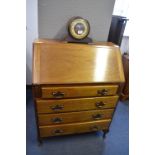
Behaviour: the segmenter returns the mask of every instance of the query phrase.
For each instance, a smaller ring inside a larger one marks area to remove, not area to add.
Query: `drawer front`
[[[44,137],[55,136],[69,134],[74,134],[86,132],[99,131],[99,130],[108,129],[109,127],[109,125],[111,121],[111,119],[106,119],[108,120],[103,120],[90,122],[76,123],[72,123],[63,125],[59,125],[39,126],[40,134],[41,137]]]
[[[90,111],[76,112],[65,113],[55,114],[39,114],[38,117],[39,125],[51,125],[60,124],[69,123],[90,121],[101,120],[112,118],[112,116],[114,109],[107,109],[105,110],[94,110]]]
[[[116,85],[105,85],[107,86],[103,85],[105,86],[78,86],[74,87],[76,86],[68,87],[43,87],[41,88],[42,94],[42,98],[70,98],[83,97],[100,96],[115,95],[117,92],[118,86]]]
[[[118,96],[110,96],[108,97],[103,97],[87,98],[71,99],[67,99],[55,100],[57,99],[49,100],[44,100],[38,99],[36,100],[37,108],[37,112],[41,114],[46,113],[57,113],[64,112],[75,111],[92,110],[99,110],[107,108],[114,108],[116,105],[118,98]]]

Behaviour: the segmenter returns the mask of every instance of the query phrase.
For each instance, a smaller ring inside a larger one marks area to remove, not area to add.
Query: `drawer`
[[[118,98],[118,96],[111,96],[107,97],[101,97],[87,98],[69,99],[63,99],[59,100],[55,99],[47,100],[38,99],[36,100],[37,108],[37,112],[41,114],[42,113],[57,113],[64,112],[75,111],[92,110],[98,110],[108,108],[114,108],[116,105]]]
[[[117,92],[118,86],[116,85],[106,85],[102,86],[72,86],[68,87],[70,86],[62,87],[41,87],[42,97],[43,98],[66,98],[87,97],[96,96],[100,96],[115,95]]]
[[[111,121],[111,119],[106,119],[108,120],[102,120],[89,122],[75,123],[56,125],[43,126],[39,126],[40,136],[42,137],[55,136],[69,134],[74,134],[86,132],[99,131],[99,130],[108,129]]]
[[[94,110],[90,111],[74,112],[67,113],[53,114],[39,114],[38,117],[39,125],[51,125],[60,124],[69,123],[80,122],[91,121],[107,119],[112,118],[112,116],[114,109],[108,109],[104,110]]]

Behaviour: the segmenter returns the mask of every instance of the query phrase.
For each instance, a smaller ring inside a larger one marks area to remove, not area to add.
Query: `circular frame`
[[[77,40],[83,39],[87,37],[90,31],[90,26],[88,21],[87,20],[80,17],[75,17],[77,18],[73,18],[69,21],[68,28],[69,34],[75,39],[79,39]],[[75,29],[75,26],[79,23],[80,23],[84,26],[85,30],[84,33],[80,34],[78,34],[76,33],[74,27]]]

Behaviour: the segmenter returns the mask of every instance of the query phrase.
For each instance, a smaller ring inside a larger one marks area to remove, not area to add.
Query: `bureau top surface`
[[[109,83],[124,82],[124,75],[123,71],[121,54],[119,48],[110,43],[100,43],[96,44],[94,43],[90,45],[82,44],[78,44],[62,42],[51,40],[42,39],[34,42],[33,49],[33,84],[72,84],[77,83],[75,84],[81,83],[79,84],[88,83]]]

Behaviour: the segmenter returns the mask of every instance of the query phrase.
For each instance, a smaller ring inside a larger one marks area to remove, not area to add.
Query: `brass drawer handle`
[[[59,91],[55,92],[52,92],[52,96],[55,98],[63,98],[64,97],[64,93]]]
[[[52,118],[51,121],[51,122],[56,123],[62,123],[63,121],[61,118],[57,117],[56,118]]]
[[[64,106],[62,105],[55,105],[50,108],[55,111],[59,110],[63,110],[64,108]]]
[[[56,134],[61,134],[65,132],[61,129],[56,129],[51,133]]]
[[[104,104],[101,100],[100,102],[96,102],[96,107],[99,108],[103,108],[105,106],[105,102]]]
[[[99,120],[103,118],[103,115],[101,114],[94,114],[96,115],[92,115],[92,118],[95,120]]]
[[[93,126],[91,126],[90,129],[92,131],[98,131],[100,129],[99,126],[95,125]]]
[[[109,94],[108,93],[108,89],[101,89],[103,90],[98,90],[97,93],[98,94],[102,96]]]

